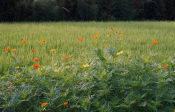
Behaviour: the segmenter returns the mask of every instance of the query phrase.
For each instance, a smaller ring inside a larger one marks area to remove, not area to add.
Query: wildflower
[[[9,48],[4,48],[3,50],[7,51],[11,49]]]
[[[71,58],[66,56],[65,56],[64,55],[63,60],[69,60]]]
[[[60,69],[55,69],[54,72],[57,73],[61,71]]]
[[[39,64],[34,64],[33,67],[34,69],[38,69],[40,66]]]
[[[106,34],[106,37],[110,37],[111,35],[110,34]]]
[[[20,66],[17,66],[14,68],[19,69],[20,69]]]
[[[68,102],[64,102],[64,105],[68,105],[69,103]]]
[[[14,52],[18,51],[15,49],[10,50],[13,52]]]
[[[85,38],[79,38],[78,41],[82,42],[84,39]]]
[[[94,39],[95,39],[101,36],[99,35],[101,34],[97,34],[91,37]]]
[[[44,103],[43,104],[42,102],[41,107],[44,108],[49,104],[46,102]]]
[[[58,51],[55,49],[51,49],[50,52],[52,53],[56,53]]]
[[[164,65],[159,67],[162,69],[168,69],[169,67],[169,65],[167,64]]]
[[[34,62],[39,62],[39,58],[34,58]]]
[[[35,53],[37,51],[34,49],[32,49],[32,53]]]
[[[81,66],[84,68],[87,68],[91,66],[89,64],[85,64]]]
[[[27,40],[21,40],[21,43],[27,43],[29,41]]]
[[[48,41],[46,40],[40,40],[40,43],[46,43]]]
[[[121,51],[117,53],[117,55],[121,55],[125,52],[123,51]]]
[[[64,69],[67,70],[65,69],[70,69],[70,66],[65,66]]]
[[[116,36],[119,38],[123,38],[124,36],[124,35],[120,33]]]
[[[160,42],[158,41],[152,41],[153,44],[158,44]]]

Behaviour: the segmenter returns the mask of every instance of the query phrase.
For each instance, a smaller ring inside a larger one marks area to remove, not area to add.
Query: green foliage
[[[80,67],[79,63],[67,63],[67,62],[63,65],[54,65],[43,68],[36,70],[28,68],[27,66],[20,71],[16,73],[11,73],[7,71],[5,75],[0,78],[0,98],[1,100],[0,107],[4,108],[4,112],[14,112],[21,111],[19,112],[42,111],[60,111],[64,112],[71,111],[81,111],[85,112],[94,111],[98,111],[109,112],[114,111],[127,112],[125,111],[134,112],[138,112],[142,111],[147,112],[167,112],[172,111],[175,107],[175,77],[174,70],[175,65],[172,60],[168,69],[157,69],[158,67],[155,63],[149,62],[145,62],[144,59],[136,59],[132,61],[128,62],[128,61],[121,62],[116,58],[119,56],[114,56],[113,59],[106,57],[103,50],[96,50],[97,58],[90,63],[90,67],[86,69],[81,67]],[[40,105],[44,102],[48,102],[48,106],[43,110]],[[54,67],[62,67],[63,69],[59,72],[54,72]],[[69,105],[64,105],[64,102],[69,102]],[[113,54],[117,52],[113,50],[109,50],[114,52]]]
[[[170,112],[175,109],[175,77],[174,42],[174,22],[98,22],[79,22],[61,22],[59,23],[26,23],[0,24],[0,37],[1,41],[0,48],[0,86],[0,112],[2,109],[6,112],[36,112],[40,111],[51,112],[102,112]],[[39,59],[40,69],[33,69],[33,58],[37,58]],[[8,46],[12,49],[16,49],[16,52],[1,50]],[[62,56],[70,56],[71,60],[62,60]],[[45,109],[40,106],[45,102],[49,102]],[[117,34],[121,32],[124,36],[118,40]],[[156,45],[152,44],[152,40],[158,40],[160,43]],[[92,36],[97,33],[99,33],[99,38],[93,39]],[[168,68],[162,68],[160,67],[165,64],[169,64]],[[40,40],[47,40],[47,44],[40,43]],[[28,40],[28,43],[20,43],[23,39]],[[84,40],[82,41],[77,41],[81,36]],[[34,48],[37,52],[33,53],[30,51]],[[64,105],[64,102],[68,102],[68,105]],[[151,45],[148,49],[147,45]],[[51,53],[51,49],[55,49]]]

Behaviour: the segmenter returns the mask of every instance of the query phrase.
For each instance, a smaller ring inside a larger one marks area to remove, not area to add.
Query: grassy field
[[[58,61],[59,60],[58,56],[70,56],[74,60],[81,60],[85,61],[89,58],[91,58],[91,51],[100,48],[100,49],[115,48],[118,50],[128,51],[131,55],[140,56],[150,56],[159,61],[165,61],[169,58],[171,58],[175,55],[174,53],[175,45],[174,47],[175,37],[175,30],[174,32],[175,22],[113,22],[103,23],[93,22],[87,23],[61,22],[59,23],[26,23],[0,24],[0,49],[4,48],[9,47],[13,49],[17,49],[17,57],[26,64],[30,61],[33,56],[31,49],[35,49],[39,52],[35,56],[41,57],[44,64],[49,64],[51,58],[49,50],[54,49],[58,51],[56,56]],[[0,53],[3,54],[0,58],[0,62],[8,65],[11,59],[10,59],[9,55],[5,55],[1,49]],[[123,38],[117,38],[115,31],[119,31],[124,35]],[[96,34],[100,34],[100,38],[95,39],[90,38]],[[161,42],[156,46],[151,43],[155,40]],[[22,44],[20,40],[28,40],[28,44]],[[41,44],[39,41],[42,40],[47,40],[47,44]],[[79,37],[85,39],[81,42],[78,41]],[[150,45],[150,48],[146,47]],[[111,30],[113,27],[114,31]],[[107,36],[109,33],[110,37]],[[6,60],[3,59],[6,58]]]
[[[97,112],[138,112],[161,112],[170,111],[175,109],[175,93],[173,84],[175,84],[174,64],[175,52],[175,22],[55,22],[47,23],[0,23],[0,82],[1,86],[0,93],[0,109],[6,109],[3,111],[16,112],[24,112],[23,107],[28,108],[25,112],[33,111],[74,112],[88,112],[92,111]],[[120,92],[115,92],[120,96],[115,96],[112,89],[114,84]],[[118,78],[122,79],[118,83],[119,87],[114,83]],[[146,74],[151,76],[140,77],[140,74]],[[133,76],[122,77],[125,73]],[[102,62],[94,62],[94,59],[98,59]],[[116,74],[120,74],[121,75],[111,76],[108,74]],[[117,66],[121,66],[118,70],[117,72],[115,68]],[[41,106],[44,101],[46,106]],[[145,87],[145,91],[141,89]],[[116,102],[112,100],[116,98]],[[157,87],[156,90],[153,86]],[[172,74],[168,76],[167,74]]]

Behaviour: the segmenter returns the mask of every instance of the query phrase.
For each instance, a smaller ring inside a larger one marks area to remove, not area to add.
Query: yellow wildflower
[[[55,69],[54,72],[57,73],[62,71],[59,69]]]
[[[20,66],[17,66],[14,68],[19,69],[20,69]]]
[[[50,52],[52,53],[56,53],[58,51],[55,49],[51,49]]]
[[[124,54],[124,51],[121,51],[117,53],[117,55],[121,55]]]
[[[89,64],[85,64],[81,66],[84,68],[87,68],[91,66]]]

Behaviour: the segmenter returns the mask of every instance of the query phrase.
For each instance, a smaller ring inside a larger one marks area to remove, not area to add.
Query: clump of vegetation
[[[76,111],[81,111],[85,112],[94,111],[113,112],[111,111],[128,112],[138,112],[142,111],[149,112],[158,112],[172,111],[175,107],[175,85],[175,64],[173,60],[167,64],[163,64],[155,63],[140,58],[134,59],[130,59],[128,54],[122,51],[118,51],[115,49],[107,49],[103,50],[97,49],[99,50],[95,50],[96,58],[82,65],[78,62],[74,62],[68,61],[68,58],[66,58],[66,62],[62,63],[58,63],[51,65],[35,68],[28,67],[28,66],[13,68],[13,66],[6,71],[5,74],[0,77],[0,102],[0,106],[4,112],[27,112],[36,111],[55,112],[59,111],[64,112]],[[33,60],[37,63],[38,59]]]

